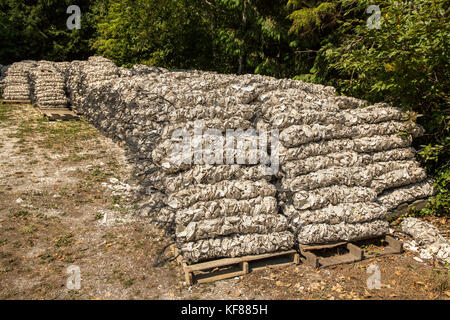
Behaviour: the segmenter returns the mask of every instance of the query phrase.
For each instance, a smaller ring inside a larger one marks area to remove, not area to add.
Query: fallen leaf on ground
[[[364,292],[365,297],[372,297],[372,295],[366,288]]]

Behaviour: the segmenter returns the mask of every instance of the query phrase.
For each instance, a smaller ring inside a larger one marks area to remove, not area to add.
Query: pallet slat
[[[2,103],[5,104],[30,104],[33,102],[30,100],[2,100]]]
[[[287,251],[247,256],[232,258],[226,258],[189,265],[185,261],[181,261],[185,275],[186,283],[191,286],[195,283],[203,283],[226,279],[244,275],[250,272],[267,268],[272,267],[284,266],[294,264],[298,264],[300,261],[299,253],[295,250],[289,250]],[[225,267],[229,268],[224,270]]]
[[[343,242],[320,245],[310,245],[312,246],[302,245],[299,246],[301,254],[304,256],[304,262],[309,265],[315,268],[322,268],[341,264],[352,263],[379,256],[402,253],[403,249],[402,243],[398,240],[388,235],[381,238],[367,239],[364,240],[371,241],[382,239],[387,243],[387,246],[383,247],[382,251],[374,252],[363,248],[358,241],[352,242]],[[322,250],[333,249],[339,250],[341,248],[345,248],[348,252],[344,254],[335,253],[330,256],[322,257],[318,251]]]
[[[45,109],[41,108],[37,108],[48,120],[52,121],[59,120],[78,120],[79,116],[73,111],[67,108],[68,109],[56,108],[51,108]]]
[[[300,253],[295,250],[291,250],[280,252],[246,256],[234,258],[226,258],[193,264],[188,265],[178,253],[177,249],[173,247],[174,253],[178,256],[177,262],[182,265],[186,281],[189,286],[195,283],[203,283],[226,279],[244,275],[254,271],[274,267],[296,264],[303,262],[316,268],[320,268],[355,262],[379,256],[402,253],[404,248],[400,241],[388,235],[381,237],[364,239],[353,242],[340,242],[316,245],[299,245],[299,249]],[[381,240],[388,244],[383,247],[382,251],[372,252],[363,245],[360,241],[368,241],[372,243],[376,240]],[[330,250],[336,249],[336,253],[327,256],[321,256],[317,251]],[[345,249],[346,253],[341,255],[337,253],[341,249]],[[305,258],[300,259],[300,254]]]

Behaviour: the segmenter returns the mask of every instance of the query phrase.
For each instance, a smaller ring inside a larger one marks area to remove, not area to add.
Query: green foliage
[[[332,26],[336,23],[337,3],[326,1],[311,1],[289,0],[288,5],[298,9],[287,17],[293,21],[289,32],[304,36],[314,32],[320,32],[328,27]],[[312,4],[316,2],[316,6]]]
[[[442,216],[450,214],[450,167],[442,168],[442,169],[435,173],[434,177],[435,181],[434,185],[436,189],[436,195],[430,198],[425,208],[414,213],[415,215],[424,216]]]
[[[72,4],[72,1],[48,0],[27,1],[23,0],[0,0],[0,63],[6,64],[25,59],[44,59],[57,61],[79,59],[83,59],[90,55],[89,42],[93,32],[91,21],[92,17],[89,13],[90,1],[84,0],[76,1],[82,12],[81,30],[69,30],[66,25],[66,21],[69,16],[66,12],[68,6]]]
[[[100,54],[111,59],[120,65],[127,66],[137,63],[141,63],[162,66],[170,68],[190,68],[211,67],[211,39],[207,31],[208,27],[208,22],[203,15],[202,7],[196,9],[194,0],[107,0],[106,5],[96,6],[93,11],[98,15],[97,25],[97,36],[92,47]]]
[[[429,144],[423,147],[419,154],[423,162],[430,173],[434,173],[435,186],[437,193],[434,197],[431,198],[426,208],[417,213],[420,215],[434,215],[441,216],[450,213],[450,136],[447,134],[442,144]]]

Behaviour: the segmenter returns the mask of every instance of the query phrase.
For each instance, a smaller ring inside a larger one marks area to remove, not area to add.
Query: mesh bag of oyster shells
[[[414,248],[414,251],[418,251],[421,257],[428,259],[433,256],[446,263],[450,263],[450,243],[440,232],[436,227],[431,224],[413,217],[405,218],[400,225],[402,231],[407,234],[413,237],[413,243],[409,242],[405,243],[405,249]],[[419,245],[418,249],[415,244]]]
[[[35,66],[35,62],[30,60],[25,60],[27,61],[16,62],[9,66],[5,72],[4,78],[2,81],[3,90],[2,95],[3,100],[30,100],[31,98],[30,72]]]
[[[196,262],[204,260],[215,259],[223,257],[235,257],[252,254],[260,254],[291,249],[294,241],[294,237],[292,233],[288,231],[265,234],[252,234],[236,235],[225,237],[219,237],[191,242],[184,242],[178,247],[185,260],[192,262]]]
[[[276,192],[275,186],[264,180],[222,180],[213,184],[203,184],[193,180],[194,176],[190,175],[190,171],[180,173],[177,177],[181,181],[187,178],[190,184],[173,192],[166,191],[168,195],[167,204],[174,211],[176,243],[185,260],[191,262],[196,262],[208,259],[272,252],[292,248],[294,244],[293,235],[279,239],[269,245],[264,243],[260,248],[246,241],[260,241],[278,233],[289,233],[289,225],[286,217],[278,213],[278,207],[275,196]],[[237,170],[229,170],[225,167],[219,167],[211,172],[219,172],[218,176],[211,175],[211,178],[233,178],[236,172],[247,172],[247,178],[252,178],[252,172],[240,166]],[[172,177],[166,178],[163,183],[174,179]],[[197,251],[198,246],[203,248]]]
[[[56,64],[48,61],[39,61],[36,66],[31,72],[31,77],[33,81],[33,92],[32,99],[38,107],[45,109],[52,108],[66,108],[68,103],[65,90],[65,79],[63,73],[60,69],[56,68]]]

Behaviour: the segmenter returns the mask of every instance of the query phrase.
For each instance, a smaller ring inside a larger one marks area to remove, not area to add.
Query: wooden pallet
[[[61,120],[78,120],[79,116],[73,111],[67,108],[51,108],[45,109],[41,108],[37,108],[48,120],[52,121]]]
[[[30,100],[1,100],[3,104],[30,104],[33,102]]]
[[[182,264],[187,285],[191,286],[195,283],[203,283],[226,279],[244,275],[250,272],[267,268],[283,266],[300,263],[300,257],[296,249],[287,251],[256,255],[252,255],[234,258],[227,258],[189,265],[179,256],[178,262]]]
[[[341,242],[322,245],[300,245],[299,248],[302,255],[304,257],[303,262],[316,268],[322,268],[342,264],[358,262],[364,259],[368,259],[380,256],[394,254],[398,254],[403,252],[403,247],[402,243],[389,235],[381,237],[350,242]]]

